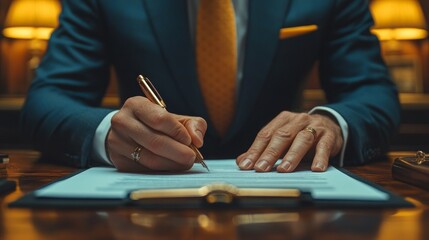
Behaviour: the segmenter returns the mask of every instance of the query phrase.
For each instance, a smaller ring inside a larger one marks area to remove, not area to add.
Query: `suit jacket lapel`
[[[202,117],[207,118],[207,114],[204,105],[203,99],[198,86],[195,64],[195,55],[190,33],[188,17],[187,1],[171,0],[143,0],[148,10],[148,14],[151,19],[151,23],[158,41],[162,50],[163,55],[169,67],[173,79],[178,82],[178,85],[186,100],[187,104],[194,114]]]
[[[264,83],[267,79],[268,75],[279,41],[279,33],[286,13],[290,5],[291,0],[279,0],[275,1],[255,0],[250,0],[249,5],[249,19],[247,33],[245,58],[242,81],[237,106],[237,114],[233,123],[232,130],[226,137],[232,137],[235,133],[239,131],[241,126],[243,126],[249,115]]]

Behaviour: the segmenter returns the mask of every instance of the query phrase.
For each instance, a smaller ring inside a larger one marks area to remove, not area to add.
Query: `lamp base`
[[[27,78],[30,82],[34,79],[35,75],[35,72],[39,65],[41,60],[42,55],[46,46],[46,42],[41,40],[34,39],[30,41],[29,46],[29,56],[30,54],[29,60],[27,63]]]

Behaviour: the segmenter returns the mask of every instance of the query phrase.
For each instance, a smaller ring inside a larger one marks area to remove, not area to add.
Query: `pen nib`
[[[210,172],[209,168],[208,167],[202,159],[200,162],[200,163],[203,167],[207,169],[208,172]]]
[[[207,171],[210,171],[207,165],[205,164],[203,155],[202,155],[198,149],[195,145],[191,144],[190,147],[195,153],[196,154],[196,158],[195,162],[200,163],[203,167],[207,169]]]

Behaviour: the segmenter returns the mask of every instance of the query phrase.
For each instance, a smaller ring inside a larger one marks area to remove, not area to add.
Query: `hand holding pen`
[[[141,75],[137,76],[137,80],[142,90],[147,98],[152,102],[157,104],[165,109],[166,109],[166,105],[162,98],[156,89],[150,81],[150,80],[146,78]],[[209,170],[203,159],[204,159],[203,155],[199,152],[198,148],[193,144],[191,142],[190,147],[196,154],[196,158],[195,162],[200,163],[205,169]]]
[[[158,171],[182,171],[191,168],[195,162],[199,162],[197,153],[193,148],[192,144],[197,147],[203,146],[203,137],[207,129],[207,124],[205,120],[199,117],[186,116],[167,112],[160,104],[155,104],[147,98],[142,96],[135,96],[127,99],[119,111],[113,114],[111,121],[111,128],[108,134],[106,144],[106,148],[109,157],[114,166],[120,171],[133,172]]]

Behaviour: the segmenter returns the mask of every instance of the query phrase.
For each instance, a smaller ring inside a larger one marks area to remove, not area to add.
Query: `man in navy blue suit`
[[[324,171],[329,164],[360,164],[382,158],[388,147],[389,139],[398,126],[400,109],[396,89],[381,58],[378,40],[369,31],[373,23],[366,0],[279,0],[275,1],[253,0],[232,0],[236,30],[237,64],[234,114],[226,131],[220,135],[207,109],[199,80],[195,47],[197,38],[198,8],[203,0],[129,0],[125,2],[110,0],[62,0],[63,8],[60,24],[51,37],[48,49],[29,91],[22,113],[22,126],[45,157],[82,167],[100,164],[111,164],[123,171],[184,170],[190,168],[195,160],[195,153],[188,147],[191,143],[198,147],[206,158],[235,158],[239,167],[244,170],[292,172],[307,155],[311,159],[313,171]],[[293,112],[297,108],[307,74],[317,61],[319,65],[319,76],[327,101],[326,105],[317,107],[306,113]],[[168,112],[144,98],[135,80],[140,73],[150,78],[168,105]],[[118,110],[102,108],[100,104],[106,90],[111,66],[116,69],[121,106]]]

